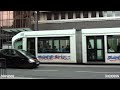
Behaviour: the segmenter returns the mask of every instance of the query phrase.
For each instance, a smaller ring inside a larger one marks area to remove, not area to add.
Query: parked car
[[[40,62],[41,61],[38,61],[36,57],[30,53],[24,50],[9,49],[1,49],[0,52],[0,58],[5,58],[6,60],[6,66],[8,67],[23,68],[35,68],[39,66]]]

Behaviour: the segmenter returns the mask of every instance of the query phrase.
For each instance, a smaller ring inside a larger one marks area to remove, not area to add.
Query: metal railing
[[[7,70],[6,63],[6,59],[4,58],[0,58],[0,76],[3,75],[7,75]]]

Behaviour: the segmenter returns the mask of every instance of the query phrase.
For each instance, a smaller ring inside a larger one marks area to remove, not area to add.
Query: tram
[[[49,30],[31,31],[27,31],[21,32],[15,35],[12,39],[12,48],[18,49],[22,49],[27,51],[35,55],[41,62],[54,63],[109,63],[107,64],[114,63],[120,63],[120,28],[118,27],[114,28],[94,28],[77,30],[75,29],[54,30]]]

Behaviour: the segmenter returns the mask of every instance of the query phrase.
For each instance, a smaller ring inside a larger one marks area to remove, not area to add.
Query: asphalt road
[[[18,69],[8,68],[7,71],[7,77],[10,79],[120,79],[120,65],[66,65],[56,64],[58,65],[54,64],[41,64],[38,68],[32,69]],[[2,79],[4,79],[3,77],[5,76],[2,76]],[[6,80],[6,77],[5,78]]]

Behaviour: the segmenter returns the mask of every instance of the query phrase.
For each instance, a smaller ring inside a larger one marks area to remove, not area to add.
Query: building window
[[[83,16],[84,18],[88,18],[88,11],[83,11]]]
[[[70,53],[70,37],[69,36],[67,37],[39,37],[38,40],[38,53]]]
[[[91,17],[96,17],[96,11],[91,11]]]
[[[99,11],[99,17],[103,17],[103,11]]]
[[[68,14],[68,19],[73,19],[73,12],[69,11]]]
[[[76,13],[76,18],[80,18],[80,12],[78,11],[74,12]]]
[[[61,19],[65,19],[65,12],[61,12]]]
[[[107,38],[107,45],[108,53],[112,52],[119,53],[120,53],[120,36],[116,35],[108,35]]]
[[[58,20],[59,18],[59,13],[57,12],[52,13],[54,14],[54,20]]]
[[[116,16],[120,16],[120,11],[114,11],[115,15]]]
[[[113,16],[113,12],[111,11],[107,11],[107,17],[112,17]]]
[[[47,20],[52,20],[52,14],[53,13],[49,12],[47,14]]]
[[[7,28],[12,26],[13,18],[13,11],[0,11],[0,26],[4,28]],[[10,20],[12,20],[11,24],[10,21]]]
[[[32,15],[31,11],[14,11],[13,16],[14,17],[13,26],[11,27],[16,28],[22,28],[29,27],[30,29],[31,25],[31,15]]]

